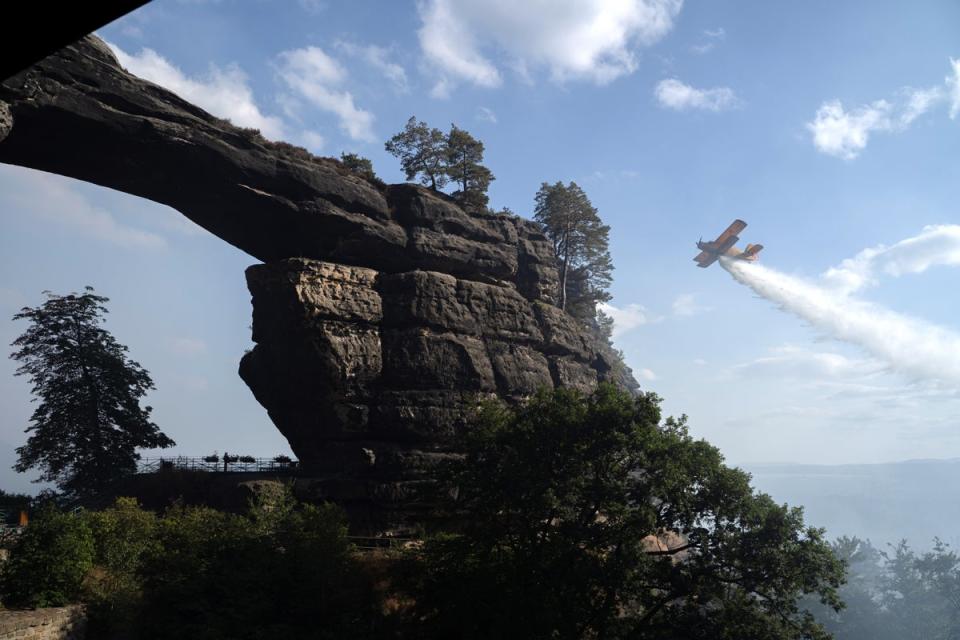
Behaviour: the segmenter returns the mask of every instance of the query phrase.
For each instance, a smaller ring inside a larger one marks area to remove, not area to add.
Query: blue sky
[[[868,462],[960,456],[958,381],[950,371],[906,361],[895,354],[950,349],[960,328],[954,291],[960,257],[960,163],[960,5],[954,2],[687,2],[656,0],[520,2],[465,0],[398,2],[249,1],[185,2],[158,0],[98,32],[131,71],[168,87],[215,114],[329,156],[353,151],[369,158],[386,182],[403,181],[398,163],[382,146],[412,114],[444,130],[453,121],[486,143],[486,163],[497,177],[490,190],[491,205],[529,216],[541,181],[574,180],[583,187],[611,229],[617,340],[643,386],[663,395],[668,413],[689,413],[692,432],[718,445],[731,461]],[[94,186],[0,165],[0,313],[9,318],[21,305],[40,305],[44,288],[63,294],[89,284],[111,299],[108,327],[153,376],[158,388],[150,397],[159,426],[178,442],[177,453],[199,455],[218,450],[269,456],[289,449],[237,375],[237,364],[249,341],[250,307],[242,270],[254,260],[188,222],[171,209]],[[760,262],[776,272],[834,292],[839,306],[862,305],[919,322],[918,335],[894,349],[856,339],[837,340],[829,325],[788,313],[737,282],[719,267],[694,268],[695,240],[717,234],[736,216],[749,222],[743,240],[765,244]],[[14,362],[0,359],[0,487],[24,490],[27,479],[9,471],[31,410],[28,381],[13,377]],[[836,294],[836,282],[821,275],[860,255],[844,269],[870,281]],[[8,345],[25,327],[0,321],[0,339]]]

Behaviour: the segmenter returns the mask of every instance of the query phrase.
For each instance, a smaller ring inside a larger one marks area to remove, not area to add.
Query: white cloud
[[[900,90],[898,100],[894,103],[882,100],[847,111],[839,100],[831,100],[823,103],[817,111],[813,121],[805,125],[812,134],[815,147],[823,153],[849,160],[856,158],[866,146],[872,132],[903,132],[918,118],[947,100],[950,104],[950,117],[954,118],[960,111],[960,61],[950,59],[952,74],[945,78],[944,84],[921,89],[905,88]]]
[[[880,245],[865,249],[856,255],[827,270],[823,275],[824,282],[837,292],[847,295],[876,283],[878,273],[894,276],[921,273],[935,265],[960,266],[960,225],[933,225],[924,227],[920,234],[900,241],[891,246]]]
[[[708,89],[698,89],[686,84],[675,78],[661,80],[655,88],[655,96],[662,107],[680,111],[690,109],[699,109],[713,111],[720,111],[738,106],[738,101],[732,89],[725,87],[720,87]]]
[[[328,4],[323,0],[299,0],[299,4],[303,10],[308,13],[316,15],[326,10]]]
[[[672,305],[673,314],[676,316],[694,316],[710,309],[696,303],[694,294],[680,294],[674,301]]]
[[[170,351],[178,355],[189,357],[200,355],[207,352],[207,345],[203,340],[195,338],[185,337],[176,337],[167,339],[167,344]]]
[[[418,34],[422,52],[438,78],[432,94],[447,97],[456,81],[465,81],[481,87],[492,88],[502,85],[502,73],[490,56],[495,52],[504,58],[503,65],[514,70],[522,77],[529,78],[531,70],[546,69],[555,82],[583,79],[603,85],[635,70],[637,65],[636,49],[656,42],[672,29],[674,20],[682,7],[682,0],[541,0],[517,3],[509,0],[424,0],[418,5],[422,24]]]
[[[943,93],[939,87],[934,87],[927,89],[907,90],[904,92],[906,96],[905,105],[899,119],[901,127],[905,127],[911,124],[915,119],[928,111],[943,98]]]
[[[949,115],[952,120],[960,113],[960,60],[955,60],[951,58],[950,62],[952,74],[946,78],[945,83],[949,91],[950,107]]]
[[[72,187],[68,181],[61,177],[45,173],[0,165],[0,181],[4,186],[4,198],[13,205],[4,210],[10,215],[41,217],[71,229],[108,242],[128,248],[143,249],[154,249],[166,247],[166,242],[163,237],[150,232],[126,226],[118,222],[110,212],[94,205]]]
[[[653,316],[641,305],[633,303],[621,308],[616,307],[608,303],[600,303],[597,308],[605,314],[611,317],[614,323],[613,330],[613,336],[616,337],[643,325],[659,322],[663,318]]]
[[[705,29],[702,33],[706,40],[698,44],[691,46],[691,50],[697,54],[705,54],[715,48],[716,44],[724,40],[726,35],[725,31],[721,26],[716,29]]]
[[[480,106],[477,111],[477,117],[479,120],[493,124],[496,124],[498,121],[497,117],[494,111],[488,107]]]
[[[228,119],[237,126],[258,129],[268,139],[282,139],[286,133],[283,121],[278,117],[265,115],[256,104],[245,73],[235,64],[222,69],[212,63],[206,76],[199,78],[191,78],[155,51],[146,47],[135,55],[129,54],[113,44],[107,43],[119,60],[120,64],[132,74],[164,87],[218,117]]]
[[[299,139],[307,149],[316,154],[321,152],[326,142],[325,138],[320,134],[310,130],[302,130],[299,135]]]
[[[300,49],[285,51],[280,54],[278,70],[281,78],[300,97],[319,109],[335,114],[340,122],[340,126],[352,139],[372,142],[376,140],[372,127],[374,119],[373,114],[357,107],[351,93],[338,87],[346,78],[346,71],[339,63],[319,48],[311,46]]]
[[[884,369],[883,365],[872,359],[852,358],[834,352],[814,351],[796,345],[787,345],[771,350],[771,354],[735,366],[731,369],[737,375],[760,378],[836,379],[841,378],[858,378],[872,375]]]
[[[409,86],[406,72],[403,66],[390,60],[396,54],[389,49],[373,45],[363,46],[348,42],[340,41],[335,45],[337,49],[352,57],[359,58],[375,69],[391,82],[396,90],[401,93],[409,93]]]
[[[649,368],[642,368],[634,371],[635,376],[643,380],[648,381],[652,381],[657,379],[657,375]]]
[[[812,132],[814,144],[820,152],[850,160],[854,159],[866,147],[870,132],[877,130],[888,130],[892,127],[890,117],[891,105],[883,99],[848,113],[838,99],[823,104],[817,111],[814,121],[807,124],[807,128]]]

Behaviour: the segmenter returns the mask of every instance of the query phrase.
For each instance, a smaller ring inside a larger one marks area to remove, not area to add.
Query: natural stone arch
[[[433,464],[456,450],[457,437],[480,397],[495,394],[514,401],[542,386],[589,388],[614,375],[610,351],[594,341],[577,322],[554,305],[558,283],[552,246],[536,223],[511,216],[467,214],[447,197],[410,184],[388,186],[353,175],[335,160],[315,157],[298,147],[266,141],[255,131],[241,129],[122,69],[104,42],[90,35],[0,85],[0,162],[57,173],[169,205],[205,229],[265,263],[247,269],[247,282],[253,296],[255,348],[241,361],[240,373],[314,479],[311,488],[320,496],[338,501],[357,513],[373,514],[377,526],[393,526],[422,513],[416,489],[429,481]]]

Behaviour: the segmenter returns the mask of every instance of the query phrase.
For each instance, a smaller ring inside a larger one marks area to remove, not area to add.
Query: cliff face
[[[303,462],[306,475],[316,478],[310,490],[347,506],[389,527],[418,518],[418,509],[429,507],[421,490],[437,462],[456,451],[458,439],[481,398],[495,395],[517,401],[544,387],[564,386],[588,390],[611,375],[612,363],[572,318],[553,305],[557,283],[551,246],[533,222],[507,217],[471,217],[442,197],[412,185],[395,185],[387,195],[410,240],[406,250],[419,269],[387,271],[295,257],[250,267],[246,275],[254,306],[253,339],[258,345],[242,359],[240,374]]]
[[[378,186],[349,173],[334,160],[316,158],[213,117],[162,88],[126,73],[100,39],[88,37],[0,84],[0,161],[62,174],[168,204],[214,234],[264,262],[246,270],[254,308],[253,338],[257,346],[242,359],[240,373],[315,480],[311,490],[389,523],[416,511],[415,488],[430,477],[432,464],[456,451],[456,441],[480,398],[495,395],[515,401],[542,387],[561,386],[590,389],[600,380],[617,377],[609,351],[594,343],[574,320],[555,306],[559,284],[552,247],[535,223],[504,215],[469,215],[445,196],[411,185]]]

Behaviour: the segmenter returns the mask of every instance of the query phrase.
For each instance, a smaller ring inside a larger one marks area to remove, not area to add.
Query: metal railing
[[[215,461],[212,457],[192,457],[179,456],[175,457],[142,458],[137,462],[137,474],[156,473],[167,470],[179,470],[213,472],[225,472],[234,473],[238,472],[255,473],[295,473],[299,466],[297,460],[285,461],[278,461],[273,458],[260,458],[238,457],[231,456],[225,461],[222,456],[218,456]]]

